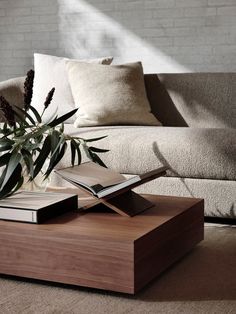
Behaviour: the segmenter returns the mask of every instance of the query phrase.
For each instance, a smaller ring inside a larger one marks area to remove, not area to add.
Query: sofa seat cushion
[[[92,142],[91,145],[97,147],[110,149],[110,152],[100,155],[106,165],[122,173],[131,174],[138,174],[165,165],[169,166],[168,176],[211,179],[219,179],[236,180],[236,129],[205,129],[181,127],[126,126],[99,127],[81,128],[75,129],[72,125],[65,125],[65,131],[69,134],[78,135],[85,138],[97,137],[107,135],[108,137],[97,142]],[[70,162],[69,152],[68,152],[59,166],[69,166]]]

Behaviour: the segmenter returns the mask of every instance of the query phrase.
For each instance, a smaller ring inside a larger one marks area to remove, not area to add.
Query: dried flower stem
[[[30,106],[33,94],[33,88],[34,76],[34,72],[31,68],[31,70],[27,72],[27,76],[24,85],[24,99],[25,109],[28,110],[29,106]]]
[[[4,117],[8,123],[10,127],[15,127],[15,115],[13,110],[11,106],[7,100],[2,96],[0,96],[0,109],[2,112],[4,116]]]

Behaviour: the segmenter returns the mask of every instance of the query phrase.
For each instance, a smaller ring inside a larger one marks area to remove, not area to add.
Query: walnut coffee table
[[[0,221],[0,274],[5,274],[63,283],[116,291],[132,294],[136,293],[140,289],[184,255],[203,239],[204,233],[204,209],[203,200],[190,198],[144,195],[149,201],[153,202],[155,206],[138,215],[131,218],[122,216],[105,210],[91,210],[82,213],[70,212],[62,216],[52,219],[41,225],[14,222]]]

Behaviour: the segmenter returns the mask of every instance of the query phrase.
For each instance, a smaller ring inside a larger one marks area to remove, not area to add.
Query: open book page
[[[35,192],[23,191],[21,192],[15,193],[12,195],[4,199],[0,200],[0,207],[25,209],[36,210],[43,208],[55,203],[63,200],[66,198],[70,197],[72,195],[62,193],[42,192]]]
[[[105,168],[95,163],[91,162],[86,162],[78,166],[70,167],[62,169],[56,171],[59,175],[71,182],[77,183],[85,186],[92,187],[100,184],[103,188],[120,183],[126,181],[126,177],[110,169]]]
[[[100,191],[96,194],[98,198],[101,198],[109,195],[117,191],[122,190],[139,182],[143,181],[149,181],[164,174],[167,169],[167,167],[160,167],[160,168],[152,170],[146,173],[140,175],[136,175],[129,178],[130,179],[126,178],[126,181],[104,189]]]
[[[99,165],[92,162],[88,162],[74,167],[70,167],[58,170],[55,170],[56,173],[66,180],[74,185],[86,188],[88,190],[92,193],[99,198],[105,197],[115,192],[124,190],[126,188],[130,187],[139,182],[149,181],[161,175],[165,175],[166,167],[161,167],[139,176],[140,175],[136,175],[128,179],[124,176],[110,169],[105,168]]]
[[[123,189],[137,182],[141,181],[141,180],[140,176],[136,175],[132,177],[123,182],[117,184],[106,188],[102,190],[95,194],[99,198],[101,198],[111,194],[115,192]]]

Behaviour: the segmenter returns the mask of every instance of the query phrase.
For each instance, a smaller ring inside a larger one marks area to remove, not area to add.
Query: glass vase
[[[46,170],[48,167],[49,161],[46,161],[43,166],[41,171],[38,174],[33,180],[30,180],[30,177],[27,171],[27,169],[25,165],[23,167],[23,174],[24,180],[21,190],[28,191],[42,192],[46,191],[47,188],[50,182],[50,177],[49,177],[46,179],[45,180],[44,174]]]

